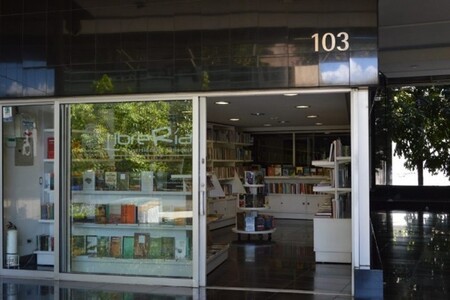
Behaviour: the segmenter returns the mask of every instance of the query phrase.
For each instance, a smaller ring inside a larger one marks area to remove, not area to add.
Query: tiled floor
[[[213,239],[215,243],[230,243],[229,259],[210,274],[208,278],[208,289],[198,289],[152,286],[126,286],[109,284],[21,280],[9,278],[1,278],[3,299],[78,299],[178,299],[307,299],[350,299],[351,267],[345,264],[315,264],[312,248],[312,221],[278,221],[278,231],[272,235],[272,243],[262,242],[255,238],[250,242],[236,242],[236,236],[227,228],[214,231]],[[385,299],[449,299],[450,279],[450,232],[448,215],[439,213],[394,211],[381,211],[372,213],[373,223],[379,246],[384,269]]]
[[[385,299],[450,299],[450,222],[448,213],[389,211],[382,211],[371,214],[383,264],[385,288]]]

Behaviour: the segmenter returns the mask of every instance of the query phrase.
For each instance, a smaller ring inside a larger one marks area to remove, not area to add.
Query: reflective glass
[[[157,101],[153,102],[138,102],[70,105],[70,167],[70,197],[67,201],[68,238],[65,242],[67,250],[69,272],[188,278],[192,277],[192,105],[190,101]]]
[[[55,156],[53,118],[53,105],[34,105],[32,106],[12,106],[3,107],[2,130],[4,136],[2,165],[3,177],[3,226],[5,230],[5,248],[3,260],[5,268],[14,269],[41,270],[53,270],[55,259],[54,253],[55,247],[54,224],[55,217],[54,160]]]

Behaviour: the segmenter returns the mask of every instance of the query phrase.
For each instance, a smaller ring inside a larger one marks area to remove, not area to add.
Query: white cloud
[[[325,71],[321,72],[322,83],[329,84],[335,85],[340,84],[348,84],[349,82],[349,69],[348,65],[344,64],[340,64],[338,68],[335,70]]]

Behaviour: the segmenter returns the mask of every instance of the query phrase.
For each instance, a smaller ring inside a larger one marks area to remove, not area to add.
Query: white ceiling
[[[341,130],[348,130],[350,122],[348,93],[306,93],[293,96],[275,95],[241,96],[215,97],[207,98],[207,114],[208,122],[233,125],[237,126],[249,131],[297,130],[305,130],[310,131],[334,129]],[[218,105],[214,103],[218,101],[228,101],[229,105]],[[299,109],[295,107],[298,105],[308,105],[307,109]],[[238,118],[240,121],[230,121],[231,118]],[[318,116],[315,118],[307,118],[312,115]],[[321,123],[319,126],[315,123]]]

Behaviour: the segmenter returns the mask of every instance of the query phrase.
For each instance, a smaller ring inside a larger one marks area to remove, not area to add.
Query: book
[[[121,215],[120,222],[126,224],[135,224],[137,221],[137,209],[136,205],[132,204],[125,204],[121,205]]]
[[[108,257],[110,252],[110,237],[108,236],[99,236],[97,239],[97,256],[100,257]]]
[[[96,204],[95,209],[95,223],[104,224],[108,223],[108,215],[109,205],[105,204]]]
[[[129,189],[129,174],[126,172],[118,172],[117,175],[117,190],[122,191],[128,191]]]
[[[106,171],[108,172],[105,172],[105,190],[117,190],[117,172],[110,171]]]
[[[94,171],[88,170],[83,173],[83,190],[86,191],[94,191],[95,189],[95,173]]]
[[[122,254],[123,258],[134,258],[134,236],[123,236],[122,241],[123,239]]]
[[[72,238],[72,257],[74,257],[84,255],[86,254],[86,240],[85,236],[81,235],[73,235]]]
[[[175,238],[173,237],[162,237],[161,248],[161,255],[163,259],[174,259],[175,257]]]
[[[120,258],[122,255],[122,237],[120,236],[112,236],[110,240],[110,255],[111,257]]]
[[[158,224],[159,222],[160,202],[158,201],[149,201],[149,202],[139,205],[137,209],[138,213],[138,223],[154,223]]]
[[[109,207],[108,222],[110,224],[115,224],[122,223],[121,206],[122,205],[116,204],[112,204],[107,207]]]
[[[176,239],[175,242],[175,259],[185,259],[186,257],[186,247],[187,249],[186,240],[184,239]]]
[[[54,159],[54,155],[55,151],[54,152],[55,146],[55,142],[54,137],[48,137],[47,140],[47,158],[50,159]]]
[[[245,176],[245,184],[247,184],[252,185],[250,184],[255,184],[255,173],[251,171],[246,171],[244,172]]]
[[[134,236],[134,258],[147,258],[148,256],[150,238],[150,234],[146,233],[135,233]]]
[[[105,188],[105,172],[102,170],[96,170],[95,173],[95,190],[104,190]]]
[[[150,243],[149,254],[148,258],[154,259],[158,259],[161,258],[162,244],[162,238],[160,237],[153,237],[151,238],[150,239]]]
[[[141,189],[141,174],[138,172],[130,172],[129,175],[129,190],[132,191],[140,191]]]
[[[86,254],[90,255],[91,256],[96,256],[97,254],[97,236],[92,235],[88,235],[87,237],[86,235]]]

